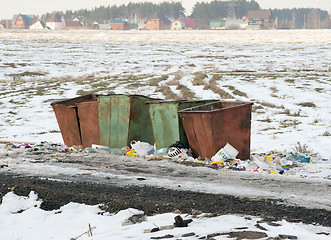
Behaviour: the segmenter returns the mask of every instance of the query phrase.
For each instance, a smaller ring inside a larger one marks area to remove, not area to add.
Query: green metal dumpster
[[[96,101],[97,98],[95,94],[88,94],[82,96],[66,100],[57,101],[52,103],[51,105],[53,109],[56,116],[57,120],[61,133],[64,143],[68,146],[78,146],[82,145],[82,140],[81,135],[80,124],[77,111],[77,104],[81,102],[92,101]]]
[[[99,119],[100,135],[100,144],[113,148],[121,148],[129,145],[132,140],[147,142],[154,145],[154,140],[150,117],[147,106],[145,104],[146,101],[154,100],[153,98],[137,95],[109,95],[107,96],[99,96],[98,99]]]
[[[228,143],[239,151],[238,158],[244,160],[250,158],[250,143],[251,121],[251,111],[253,103],[236,101],[220,101],[213,103],[207,104],[196,107],[185,109],[179,112],[188,140],[190,146],[195,157],[201,157],[210,158],[214,156],[218,150],[224,147]]]
[[[209,103],[219,101],[217,100],[211,100],[189,101],[184,100],[182,101],[174,101],[158,100],[146,102],[149,107],[149,112],[152,123],[153,131],[154,138],[157,149],[168,147],[177,141],[179,141],[188,147],[188,143],[182,123],[181,119],[179,117],[177,112],[184,109]]]

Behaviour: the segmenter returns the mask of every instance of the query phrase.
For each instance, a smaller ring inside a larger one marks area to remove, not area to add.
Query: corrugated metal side
[[[167,103],[149,104],[149,111],[151,119],[152,124],[155,143],[157,149],[168,147],[176,141],[180,141],[179,128],[179,123],[177,111],[178,107],[178,103],[170,102],[172,103]]]
[[[183,122],[183,125],[191,148],[195,157],[202,156],[200,157],[211,158],[220,149],[225,146],[226,143],[229,143],[239,151],[238,158],[241,159],[249,159],[250,155],[250,143],[251,121],[251,111],[252,103],[247,103],[245,104],[241,102],[236,106],[234,102],[228,103],[224,102],[223,105],[227,107],[222,109],[222,103],[220,102],[201,106],[200,107],[183,110],[179,113]],[[203,109],[208,109],[211,111],[201,111]],[[216,106],[220,109],[216,109],[212,106]],[[195,111],[197,108],[199,111]]]
[[[129,143],[133,140],[138,141],[147,142],[153,145],[154,144],[154,140],[153,131],[151,120],[148,107],[144,102],[152,100],[152,98],[142,96],[134,95],[133,96],[129,96],[131,97],[130,116],[130,121],[129,132],[128,143]]]
[[[154,137],[157,149],[168,147],[177,141],[179,141],[188,147],[188,143],[184,128],[181,119],[179,118],[178,111],[188,108],[193,107],[212,102],[216,102],[218,100],[206,100],[194,101],[196,100],[188,101],[167,101],[157,100],[148,102],[150,115],[152,123]]]
[[[52,104],[52,107],[56,116],[63,140],[65,145],[70,146],[78,146],[82,145],[79,122],[77,115],[77,108],[74,106],[68,106],[61,104]]]
[[[100,144],[99,126],[98,111],[98,102],[96,101],[90,101],[88,102],[82,102],[77,104],[78,115],[79,119],[81,134],[82,144],[84,148],[89,147],[93,144]]]
[[[113,148],[121,148],[127,146],[128,140],[129,129],[130,109],[130,97],[123,95],[111,95],[109,96],[101,96],[98,98],[99,108],[99,116],[100,138],[100,144]]]

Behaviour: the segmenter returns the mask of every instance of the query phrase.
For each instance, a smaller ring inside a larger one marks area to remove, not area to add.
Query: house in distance
[[[65,29],[65,20],[63,15],[58,13],[53,13],[46,21],[46,27],[52,30],[61,30]]]
[[[32,24],[38,21],[35,15],[31,15],[23,14],[19,13],[21,14],[15,14],[12,19],[12,28],[15,29],[29,29]]]
[[[274,19],[270,10],[250,10],[248,13],[245,21],[249,22],[248,23],[247,29],[271,29],[275,27],[275,19]]]
[[[112,20],[114,21],[110,21],[110,26],[112,30],[130,30],[130,25],[127,21],[117,20]]]
[[[171,25],[171,21],[166,17],[163,14],[159,13],[155,13],[155,14],[151,16],[147,22],[145,24],[145,29],[148,30],[169,30]]]

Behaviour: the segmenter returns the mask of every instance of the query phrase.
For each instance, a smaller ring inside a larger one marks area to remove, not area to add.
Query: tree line
[[[106,23],[112,20],[125,20],[132,23],[142,23],[148,20],[150,16],[155,13],[159,13],[163,14],[171,20],[186,17],[196,18],[197,28],[208,28],[210,20],[215,19],[227,18],[229,17],[239,19],[247,15],[248,11],[261,9],[260,5],[254,0],[245,0],[223,1],[215,0],[210,2],[200,2],[196,3],[191,14],[187,15],[184,8],[180,2],[170,1],[172,2],[163,2],[158,4],[150,2],[130,3],[126,5],[113,5],[96,7],[90,10],[82,9],[74,11],[68,10],[62,13],[66,19],[73,19],[77,17],[83,17],[87,23],[92,23],[96,21]],[[312,8],[296,8],[292,9],[271,9],[272,15],[277,20],[278,28],[292,29],[303,28],[315,29],[316,28],[331,28],[331,21],[328,12],[320,9]],[[41,17],[44,21],[51,13],[47,13]]]

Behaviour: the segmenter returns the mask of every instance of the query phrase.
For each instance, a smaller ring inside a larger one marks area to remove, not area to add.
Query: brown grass
[[[264,109],[264,107],[260,105],[253,105],[252,110],[252,112],[256,112],[257,110]]]
[[[300,110],[296,112],[292,113],[291,112],[289,109],[286,109],[278,113],[280,114],[284,114],[288,116],[297,117],[303,116],[301,114],[301,111]]]
[[[233,91],[233,94],[244,97],[248,98],[247,94],[236,89]]]
[[[211,90],[215,93],[219,95],[221,99],[233,99],[234,97],[222,89],[217,86],[217,81],[221,79],[221,75],[215,74],[211,79],[209,82],[210,83],[205,83],[204,91],[205,90]]]
[[[270,123],[273,121],[269,118],[271,117],[267,117],[267,118],[259,120],[257,121]]]
[[[295,151],[301,153],[310,153],[311,151],[307,145],[306,144],[302,144],[299,142],[297,142],[297,143],[293,149]]]
[[[279,106],[274,104],[263,101],[257,101],[257,103],[261,104],[263,106],[270,108],[284,109],[286,108],[282,105]]]
[[[329,131],[325,131],[322,135],[323,136],[331,136],[331,133]]]
[[[297,105],[304,107],[309,107],[314,108],[317,106],[312,102],[302,102],[304,103],[300,103]]]
[[[295,128],[302,122],[299,122],[299,121],[295,119],[294,120],[288,119],[284,119],[286,120],[280,121],[280,127],[283,128],[291,127]]]
[[[177,86],[179,84],[179,80],[181,80],[182,76],[180,73],[175,73],[175,76],[173,80],[167,82],[167,85],[170,86]]]
[[[295,82],[295,80],[293,79],[287,79],[284,81],[292,84],[296,83]]]
[[[169,86],[165,85],[160,85],[162,86],[158,87],[157,91],[161,92],[165,97],[165,99],[172,100],[178,100],[181,98],[171,90]]]
[[[192,82],[193,85],[205,85],[204,79],[208,78],[208,75],[202,72],[197,72],[196,71],[195,76]]]
[[[272,92],[273,93],[277,93],[278,91],[279,90],[275,87],[270,87],[270,89]]]
[[[164,75],[160,77],[156,77],[149,80],[149,85],[152,86],[159,86],[159,84],[160,82],[168,79],[168,76],[166,75]]]
[[[179,89],[181,93],[181,97],[184,99],[193,99],[195,98],[195,94],[187,87],[183,85],[179,84],[176,88],[178,91]]]

